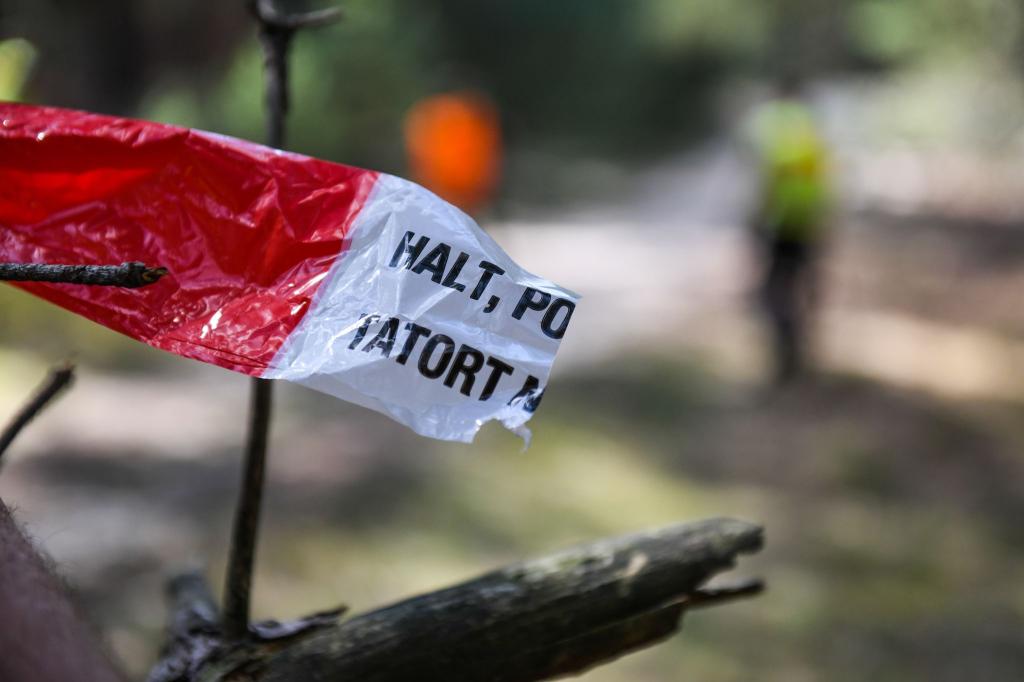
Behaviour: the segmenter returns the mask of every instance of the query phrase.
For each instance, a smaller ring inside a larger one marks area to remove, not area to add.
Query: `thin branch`
[[[292,39],[297,30],[328,25],[342,19],[342,11],[338,8],[329,8],[301,14],[284,14],[276,8],[271,0],[250,0],[249,8],[259,27],[259,38],[264,58],[265,106],[267,117],[267,144],[276,148],[284,148],[285,118],[289,110],[289,81],[288,58]]]
[[[255,377],[251,383],[250,413],[248,439],[243,463],[242,482],[235,512],[229,558],[225,580],[223,625],[226,636],[233,639],[242,639],[251,636],[249,621],[253,573],[266,468],[266,455],[272,408],[272,382]],[[250,8],[260,27],[259,38],[264,55],[267,125],[267,143],[276,148],[283,148],[285,136],[285,118],[289,109],[288,56],[291,40],[297,29],[330,23],[340,18],[340,11],[327,10],[300,15],[286,15],[279,13],[269,0],[250,1]]]
[[[336,22],[343,18],[343,11],[337,7],[333,7],[297,14],[284,14],[279,11],[271,0],[256,0],[250,3],[250,10],[260,23],[262,27],[277,30],[294,31],[305,28],[313,28],[328,25]]]
[[[235,513],[226,578],[224,601],[224,631],[230,639],[243,639],[249,635],[249,626],[252,577],[258,534],[266,464],[266,455],[272,404],[272,384],[270,380],[256,378],[252,380],[248,438],[243,465],[242,484]]]
[[[23,263],[0,263],[0,280],[11,281],[25,281],[139,288],[156,282],[169,272],[164,267],[150,267],[140,262],[128,262],[120,265],[78,265]]]
[[[0,281],[40,282],[133,288],[143,287],[155,283],[168,273],[167,269],[162,267],[150,267],[141,262],[127,262],[120,265],[75,265],[40,263],[0,263]],[[3,431],[0,435],[0,456],[24,427],[54,398],[73,381],[74,368],[69,365],[52,371],[48,381]]]
[[[37,392],[22,408],[0,434],[0,457],[2,457],[7,448],[25,427],[55,398],[73,383],[75,366],[68,364],[62,367],[53,369],[44,384],[41,385]]]

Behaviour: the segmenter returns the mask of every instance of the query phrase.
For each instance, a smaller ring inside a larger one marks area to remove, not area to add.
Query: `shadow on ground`
[[[608,682],[672,680],[954,680],[981,676],[987,680],[1018,680],[1022,672],[1024,533],[1020,531],[1021,405],[958,403],[842,376],[824,376],[778,393],[724,382],[695,365],[651,357],[606,366],[554,382],[536,421],[534,447],[521,454],[518,441],[496,429],[485,431],[474,448],[429,443],[359,409],[329,412],[299,400],[287,402],[275,443],[256,593],[259,614],[284,618],[346,601],[359,610],[469,577],[478,571],[594,537],[703,516],[728,515],[764,522],[769,532],[766,553],[741,568],[767,577],[772,589],[759,599],[689,616],[684,634],[659,647],[590,673],[585,679]],[[158,595],[165,571],[199,556],[210,561],[213,580],[218,583],[237,472],[238,451],[152,455],[144,449],[110,452],[68,445],[23,456],[3,473],[34,514],[32,521],[135,676],[154,658],[163,617]]]

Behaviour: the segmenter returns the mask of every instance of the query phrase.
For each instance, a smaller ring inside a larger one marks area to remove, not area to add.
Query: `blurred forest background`
[[[767,550],[745,567],[770,581],[764,597],[689,617],[681,637],[584,676],[596,682],[684,680],[1020,680],[1024,669],[1024,306],[1024,5],[1014,0],[345,0],[342,25],[299,35],[294,48],[290,149],[341,162],[406,175],[403,119],[422,96],[467,89],[486,95],[499,111],[505,147],[500,193],[481,217],[483,226],[525,267],[583,294],[525,455],[511,435],[487,429],[472,448],[426,441],[373,413],[300,389],[282,387],[274,429],[268,495],[255,595],[259,615],[286,618],[344,601],[358,611],[571,542],[699,516],[731,515],[767,524]],[[220,583],[244,427],[246,379],[148,349],[4,286],[0,293],[0,415],[11,413],[51,364],[71,355],[83,367],[78,385],[17,443],[0,478],[0,493],[54,556],[117,654],[136,677],[154,660],[162,625],[161,578],[175,564],[205,558]],[[263,137],[261,57],[244,3],[146,0],[0,0],[0,97],[146,118],[259,140]],[[751,299],[758,272],[746,227],[757,175],[742,143],[743,120],[782,72],[800,72],[830,145],[838,206],[824,264],[825,299],[816,325],[816,377],[779,393],[766,389],[766,339]]]

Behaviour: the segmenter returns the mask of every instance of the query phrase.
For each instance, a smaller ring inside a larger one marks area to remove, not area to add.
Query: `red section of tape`
[[[345,238],[378,177],[377,173],[274,150],[243,141],[165,125],[52,108],[0,103],[0,261],[110,265],[134,260],[167,268],[171,273],[153,285],[134,290],[73,285],[25,284],[19,286],[60,306],[161,349],[252,375],[260,375],[308,310],[319,285],[344,248]]]

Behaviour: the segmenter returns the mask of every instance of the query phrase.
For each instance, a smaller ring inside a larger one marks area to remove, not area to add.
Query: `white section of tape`
[[[386,414],[425,436],[468,443],[486,421],[496,420],[527,438],[526,422],[530,419],[544,389],[558,347],[579,297],[520,268],[465,214],[418,185],[393,176],[381,175],[368,201],[354,223],[349,248],[336,260],[309,311],[285,343],[264,377],[289,380]]]

